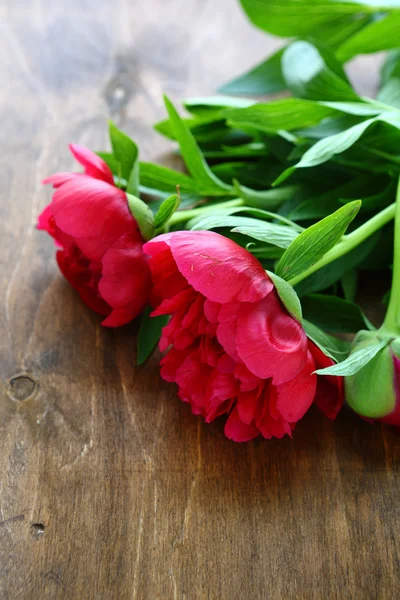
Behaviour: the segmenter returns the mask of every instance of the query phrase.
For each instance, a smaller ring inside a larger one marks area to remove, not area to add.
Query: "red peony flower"
[[[208,423],[222,414],[229,414],[225,427],[225,435],[235,441],[247,441],[261,434],[266,438],[291,436],[295,424],[306,412],[314,401],[325,414],[334,419],[342,404],[342,378],[318,378],[312,371],[332,363],[307,337],[300,323],[287,313],[278,296],[273,283],[257,260],[248,252],[227,238],[209,231],[179,232],[162,235],[145,244],[153,279],[152,303],[155,308],[153,315],[171,314],[171,319],[163,330],[160,345],[161,351],[168,351],[161,361],[161,374],[164,380],[177,383],[179,397],[184,401],[190,403],[193,413],[202,415]]]
[[[102,324],[111,327],[117,327],[130,321],[139,314],[147,303],[151,285],[151,277],[146,258],[142,251],[143,239],[136,222],[129,209],[125,192],[114,185],[112,172],[103,160],[86,148],[71,144],[71,152],[84,168],[84,173],[58,173],[45,179],[43,183],[50,183],[56,188],[50,205],[45,208],[38,220],[38,228],[47,231],[55,240],[58,247],[57,260],[60,270],[68,281],[79,293],[84,302],[93,310],[107,317]]]

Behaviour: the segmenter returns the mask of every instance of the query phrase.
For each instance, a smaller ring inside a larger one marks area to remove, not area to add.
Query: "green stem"
[[[351,233],[344,236],[339,243],[330,250],[318,261],[308,269],[299,275],[291,279],[289,283],[293,286],[323,267],[346,254],[355,248],[394,218],[396,210],[396,203],[393,203]],[[400,245],[400,233],[399,235],[399,247]],[[400,217],[399,219],[399,228],[400,226]]]
[[[168,223],[168,226],[173,226],[177,224],[183,223],[191,219],[199,216],[206,215],[211,212],[215,212],[216,209],[220,209],[243,206],[244,204],[244,200],[238,197],[237,199],[205,206],[194,209],[186,210],[180,210],[173,214]]]
[[[395,223],[394,248],[393,272],[392,277],[392,285],[389,304],[381,331],[390,332],[396,335],[396,337],[400,335],[400,178],[397,189]]]

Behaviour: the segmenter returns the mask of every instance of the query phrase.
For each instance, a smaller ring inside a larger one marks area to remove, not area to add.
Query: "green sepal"
[[[163,201],[154,217],[154,226],[155,230],[159,230],[163,228],[168,222],[171,217],[174,213],[179,207],[180,203],[180,194],[173,194],[167,198]]]
[[[274,283],[277,293],[280,299],[289,313],[297,320],[300,322],[302,321],[302,310],[300,301],[293,287],[286,281],[274,273],[269,271],[266,271],[268,275]]]
[[[346,340],[340,339],[328,334],[314,324],[303,318],[302,324],[308,338],[327,356],[337,363],[341,362],[347,358],[351,349],[351,344]]]
[[[318,369],[315,373],[319,375],[325,375],[342,376],[346,377],[354,375],[360,372],[385,348],[390,344],[390,338],[381,339],[377,337],[375,332],[360,331],[356,336],[351,353],[346,360],[339,364],[322,369]]]
[[[148,205],[134,195],[127,193],[127,197],[129,209],[132,215],[135,219],[138,225],[140,231],[144,240],[147,241],[153,237],[154,233],[154,217],[152,212]]]
[[[358,372],[345,378],[345,385],[346,401],[355,412],[367,418],[381,418],[392,412],[396,404],[395,376],[394,371],[393,352],[397,339],[390,344],[390,339],[381,340],[378,332],[374,334],[362,330],[356,337],[353,343],[353,351],[349,358],[369,349],[377,348],[385,344]]]

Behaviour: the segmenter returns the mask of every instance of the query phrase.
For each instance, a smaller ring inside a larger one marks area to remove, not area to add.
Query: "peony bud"
[[[345,378],[345,391],[347,404],[361,416],[377,420],[390,425],[400,426],[400,338],[395,338],[385,347],[381,350],[360,370],[355,374]],[[381,332],[371,332],[361,331],[354,340],[352,353],[375,343],[381,336]]]

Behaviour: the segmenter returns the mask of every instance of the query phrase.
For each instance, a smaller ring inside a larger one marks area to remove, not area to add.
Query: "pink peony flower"
[[[71,152],[84,168],[85,173],[58,173],[45,179],[43,183],[50,183],[56,188],[50,205],[45,208],[38,220],[38,228],[47,231],[55,240],[58,247],[57,260],[60,270],[68,281],[78,292],[83,300],[90,308],[106,317],[102,324],[109,327],[117,327],[130,321],[138,315],[147,303],[151,285],[151,277],[146,258],[142,252],[143,240],[136,222],[129,209],[125,192],[115,186],[111,171],[104,161],[88,149],[75,145],[70,145]]]
[[[272,282],[255,257],[232,241],[218,234],[207,231],[179,232],[162,235],[145,244],[153,279],[152,304],[155,308],[153,315],[171,314],[170,322],[164,327],[160,343],[160,351],[167,351],[161,362],[161,374],[164,380],[177,383],[179,397],[184,401],[190,403],[193,413],[202,415],[208,423],[221,415],[228,415],[224,433],[234,441],[247,441],[261,434],[266,438],[290,436],[297,421],[301,419],[314,401],[329,417],[334,418],[342,405],[342,378],[319,378],[312,372],[316,369],[333,363],[307,337],[300,323],[287,312],[280,300]]]

